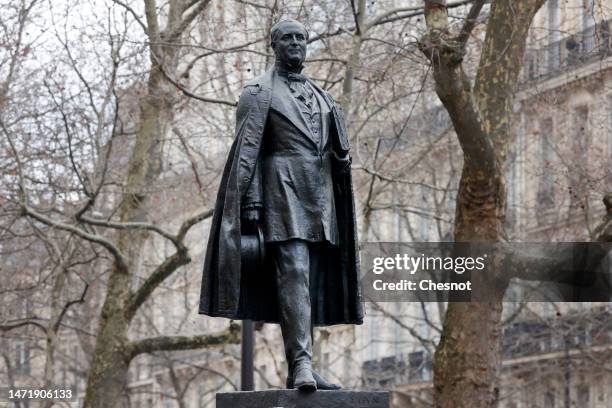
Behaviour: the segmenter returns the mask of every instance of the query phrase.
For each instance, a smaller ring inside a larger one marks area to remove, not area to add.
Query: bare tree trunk
[[[88,377],[84,407],[118,407],[127,405],[125,389],[130,361],[139,354],[166,351],[194,349],[237,343],[239,339],[236,324],[218,334],[187,336],[161,336],[137,341],[128,339],[129,325],[139,309],[159,285],[181,267],[191,261],[185,238],[191,227],[213,215],[211,210],[203,211],[184,220],[176,232],[172,233],[148,222],[148,196],[161,174],[163,140],[174,115],[176,87],[186,93],[174,77],[178,64],[179,43],[184,33],[209,4],[211,0],[171,0],[164,6],[166,26],[162,32],[159,28],[156,0],[144,0],[147,26],[124,2],[115,2],[120,6],[125,7],[147,34],[151,62],[146,94],[140,98],[140,117],[135,143],[128,164],[127,180],[120,207],[118,220],[100,219],[87,213],[92,207],[103,185],[103,176],[97,189],[81,183],[88,199],[82,208],[62,221],[60,217],[49,216],[46,211],[40,212],[30,204],[24,168],[16,147],[2,120],[1,126],[15,159],[20,205],[20,214],[57,230],[69,233],[80,239],[104,248],[113,259],[98,325],[97,335]],[[134,276],[141,259],[144,243],[151,232],[158,234],[174,246],[175,252],[158,264],[139,286],[133,288]],[[60,312],[59,305],[60,293],[67,283],[59,279],[54,287],[52,308],[55,314],[47,328],[31,322],[46,331],[48,343],[48,364],[44,372],[48,382],[53,376],[54,347],[61,320],[70,306],[76,303],[83,303],[88,286],[86,285],[80,299],[67,302]],[[113,59],[113,77],[99,112],[104,112],[115,85],[114,77],[118,61]],[[113,229],[118,232],[118,240],[114,242],[97,232],[97,227]],[[4,326],[2,330],[9,330],[23,325],[23,323]],[[79,173],[74,163],[74,172]]]
[[[108,292],[104,306],[97,337],[96,345],[93,358],[89,372],[84,407],[114,407],[126,405],[125,400],[122,404],[124,396],[124,388],[127,382],[127,374],[129,366],[129,356],[127,352],[128,339],[127,332],[129,323],[123,314],[122,307],[126,300],[126,296],[119,283],[123,279],[110,277],[113,282],[109,284]],[[111,275],[128,275],[123,272],[119,272],[114,269]]]
[[[455,241],[497,242],[503,239],[506,195],[502,170],[510,138],[511,107],[523,58],[527,33],[533,17],[545,0],[497,1],[492,2],[486,35],[474,90],[462,67],[465,46],[484,1],[475,1],[460,34],[449,33],[446,0],[425,0],[427,30],[419,46],[432,63],[437,94],[448,112],[464,154],[464,162],[457,199],[455,223]],[[495,407],[498,398],[497,377],[501,362],[500,325],[505,282],[499,282],[499,276],[473,276],[474,284],[488,288],[492,300],[488,302],[449,303],[443,327],[443,332],[434,359],[434,387],[436,407],[451,408]]]
[[[51,295],[51,318],[46,328],[45,348],[44,387],[51,387],[54,382],[55,353],[57,337],[57,333],[54,327],[58,317],[61,313],[60,299],[65,285],[66,276],[64,271],[60,271],[53,284]],[[60,268],[64,266],[60,262]]]
[[[186,10],[181,0],[174,0],[170,2],[166,28],[162,33],[159,29],[155,0],[144,0],[148,27],[147,33],[150,43],[151,65],[146,94],[141,98],[139,126],[134,147],[129,161],[127,181],[120,211],[120,219],[122,223],[147,221],[146,203],[147,189],[157,181],[162,169],[162,149],[166,131],[173,118],[173,100],[171,90],[165,76],[175,74],[178,61],[177,56],[178,48],[168,44],[179,39],[189,23],[186,19],[195,17],[189,15],[182,17]],[[142,253],[143,246],[149,234],[143,230],[121,229],[119,235],[117,248],[127,257],[127,265],[114,264],[109,279],[106,296],[102,309],[95,350],[89,374],[84,407],[118,407],[124,399],[129,363],[133,355],[128,337],[128,327],[137,307],[132,308],[133,295],[131,291],[132,277]],[[195,11],[201,12],[208,1],[202,0]],[[180,264],[189,262],[186,249]]]
[[[365,22],[366,12],[366,4],[365,0],[358,0],[357,5],[357,9],[353,9],[355,24],[355,32],[353,33],[351,51],[347,64],[343,84],[343,89],[341,105],[346,114],[348,115],[352,99],[353,84],[355,73],[360,63],[360,56],[361,46],[365,32],[367,29]],[[354,8],[354,2],[351,3]]]

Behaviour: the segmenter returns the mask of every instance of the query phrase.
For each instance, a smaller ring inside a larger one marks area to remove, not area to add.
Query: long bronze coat
[[[251,183],[259,155],[270,105],[274,81],[279,80],[273,69],[246,84],[239,101],[236,114],[236,137],[231,147],[221,180],[214,211],[205,260],[200,299],[199,313],[214,316],[278,323],[278,302],[275,271],[269,256],[261,270],[250,273],[241,273],[240,237],[241,225],[240,215],[241,203]],[[327,325],[348,323],[362,324],[363,312],[359,274],[358,243],[351,176],[350,171],[334,176],[334,195],[339,234],[338,246],[325,249],[330,252],[321,258],[328,262],[321,262],[317,304],[313,306],[313,320],[315,325]],[[329,94],[317,87],[326,100],[332,112],[330,131],[341,141],[341,145],[349,145],[343,115]]]

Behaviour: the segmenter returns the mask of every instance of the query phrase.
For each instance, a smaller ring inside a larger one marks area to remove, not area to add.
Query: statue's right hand
[[[257,230],[258,223],[261,218],[261,207],[255,206],[250,206],[241,210],[242,233],[246,233],[248,234],[256,232]]]
[[[250,222],[257,222],[260,220],[261,214],[261,209],[257,207],[251,207],[253,208],[249,208],[242,210],[241,216],[242,220]]]

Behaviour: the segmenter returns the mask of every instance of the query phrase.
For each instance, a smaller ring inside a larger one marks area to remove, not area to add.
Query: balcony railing
[[[432,363],[431,356],[424,351],[416,351],[411,353],[388,357],[378,360],[371,360],[364,362],[362,367],[364,382],[364,386],[371,388],[391,388],[398,385],[432,380]]]
[[[566,37],[558,41],[552,42],[543,48],[525,50],[524,77],[525,82],[547,79],[558,75],[569,70],[580,66],[612,55],[612,20],[605,20],[582,31]]]
[[[584,349],[591,347],[608,346],[612,345],[612,315],[608,309],[601,309],[585,315],[578,314],[570,315],[551,321],[522,321],[511,324],[504,329],[503,342],[503,356],[508,359],[520,357],[531,356],[568,350],[573,348]]]
[[[531,356],[535,357],[549,353],[579,349],[586,350],[592,347],[612,346],[612,309],[608,308],[593,309],[583,314],[570,314],[551,320],[536,320],[518,321],[509,325],[504,328],[502,340],[502,355],[505,360]],[[417,383],[431,380],[433,375],[431,355],[423,351],[417,351],[410,353],[387,357],[379,360],[370,360],[363,362],[362,371],[365,386],[371,388],[392,388],[399,385]]]

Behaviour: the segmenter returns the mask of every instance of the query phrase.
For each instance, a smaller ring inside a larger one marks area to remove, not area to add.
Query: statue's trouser
[[[316,265],[318,258],[316,248],[306,241],[294,239],[287,241],[279,242],[274,244],[274,259],[276,270],[279,304],[280,322],[286,356],[290,374],[298,363],[310,364],[312,360],[312,318],[311,301],[317,301],[310,298],[317,295],[310,289],[316,287]],[[315,271],[312,275],[310,271]]]

